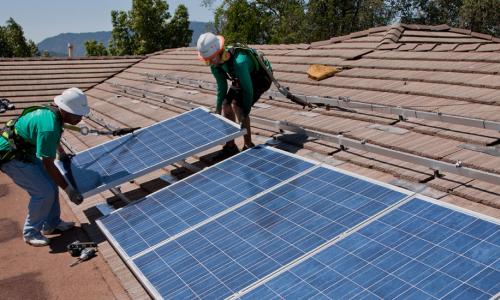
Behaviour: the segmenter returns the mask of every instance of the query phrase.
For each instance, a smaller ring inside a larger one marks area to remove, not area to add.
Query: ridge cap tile
[[[441,24],[439,25],[430,26],[432,27],[430,29],[433,31],[448,31],[450,28],[451,27],[446,24]]]
[[[471,32],[471,36],[474,37],[480,38],[483,39],[490,41],[492,40],[492,36],[491,35],[475,32]]]
[[[471,33],[472,31],[467,29],[455,28],[450,28],[450,32],[460,33],[462,34],[471,35]]]
[[[369,34],[369,30],[363,30],[365,31],[360,31],[352,33],[347,36],[350,38],[354,38],[368,36]]]
[[[368,28],[369,33],[376,33],[386,31],[390,29],[392,27],[388,26],[380,26],[376,27],[373,27],[369,29]]]

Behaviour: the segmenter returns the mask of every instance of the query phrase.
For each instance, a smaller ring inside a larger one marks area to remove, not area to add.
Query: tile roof
[[[397,24],[367,30],[310,44],[284,45],[260,45],[255,47],[263,51],[272,62],[276,78],[295,93],[328,97],[346,96],[363,103],[380,104],[429,112],[500,122],[500,41],[495,37],[452,28],[445,25],[431,26]],[[494,147],[500,138],[498,131],[448,123],[411,118],[398,122],[398,116],[361,110],[353,111],[317,108],[312,111],[316,114],[298,114],[301,108],[284,99],[274,98],[259,101],[269,107],[254,107],[252,116],[275,120],[286,121],[326,133],[343,135],[350,138],[439,161],[454,163],[461,160],[462,165],[493,174],[500,174],[500,157],[462,147],[466,144]],[[157,52],[88,91],[93,109],[115,125],[146,125],[183,111],[182,102],[214,107],[214,90],[177,84],[152,76],[160,74],[215,83],[208,68],[197,62],[195,48],[179,48]],[[349,164],[351,169],[355,166],[377,170],[411,182],[422,182],[446,195],[450,195],[500,208],[500,186],[447,173],[442,178],[434,178],[433,171],[426,167],[400,161],[393,158],[353,149],[341,151],[339,145],[313,140],[301,145],[312,152],[322,153]],[[322,64],[342,67],[342,71],[333,77],[317,82],[308,78],[306,72],[310,64]],[[268,136],[277,134],[276,130],[256,123],[254,132]],[[96,141],[80,140],[88,146],[99,142],[99,137]]]
[[[10,99],[15,105],[17,109],[0,114],[0,124],[2,124],[14,116],[20,113],[23,108],[34,105],[49,103],[53,101],[53,97],[57,95],[63,90],[70,87],[76,86],[80,88],[84,91],[122,71],[142,59],[143,57],[132,57],[126,57],[66,58],[16,58],[10,59],[4,58],[0,58],[0,97],[4,97]]]

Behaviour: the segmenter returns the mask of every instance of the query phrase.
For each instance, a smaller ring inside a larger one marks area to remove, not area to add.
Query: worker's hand
[[[81,204],[83,201],[83,196],[78,192],[70,185],[68,185],[65,190],[71,202],[75,203],[77,205]]]
[[[61,161],[71,160],[74,156],[74,154],[69,154],[65,152],[60,152],[58,155],[58,159]]]

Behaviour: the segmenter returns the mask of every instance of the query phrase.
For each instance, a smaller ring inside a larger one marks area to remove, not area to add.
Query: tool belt
[[[14,126],[16,122],[11,122],[12,121],[7,122],[5,127],[0,130],[1,139],[2,138],[6,139],[10,145],[10,149],[6,151],[0,151],[0,166],[5,163],[11,160],[16,159],[25,162],[33,163],[33,155],[35,148],[35,146],[27,142],[17,134],[16,130]]]

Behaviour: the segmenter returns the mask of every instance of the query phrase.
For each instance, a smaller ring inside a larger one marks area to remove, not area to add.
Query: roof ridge
[[[424,31],[428,30],[431,31],[445,31],[463,34],[468,36],[482,39],[495,42],[500,42],[500,38],[490,35],[473,31],[469,29],[459,28],[455,27],[451,27],[447,24],[433,25],[411,24],[407,24],[401,23],[400,25],[405,29],[417,30]]]

